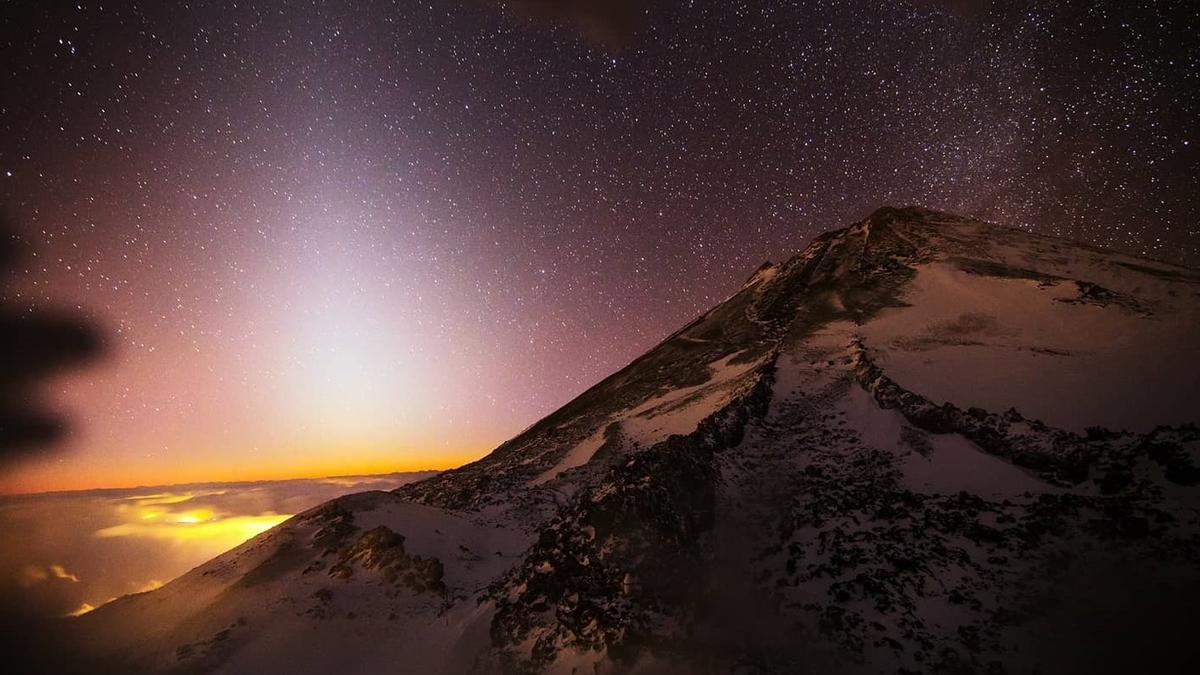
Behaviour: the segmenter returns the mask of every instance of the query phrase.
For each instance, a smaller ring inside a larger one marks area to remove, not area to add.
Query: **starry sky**
[[[93,317],[109,338],[110,356],[97,366],[55,379],[46,394],[73,418],[67,443],[0,475],[0,492],[443,468],[477,457],[635,357],[732,291],[763,261],[786,259],[822,231],[848,224],[884,204],[918,204],[1187,264],[1200,265],[1200,22],[1192,2],[992,2],[915,0],[886,2],[492,2],[484,1],[10,2],[0,16],[0,204],[25,252],[3,294],[5,304],[68,307]]]

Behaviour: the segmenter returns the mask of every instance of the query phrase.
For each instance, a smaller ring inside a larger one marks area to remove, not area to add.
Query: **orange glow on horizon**
[[[323,478],[451,469],[481,458],[488,453],[490,447],[410,454],[400,458],[394,449],[339,452],[300,450],[290,453],[276,453],[256,461],[247,456],[245,461],[230,460],[226,453],[213,453],[211,458],[202,453],[191,453],[195,460],[184,462],[168,457],[162,462],[123,463],[101,466],[92,465],[80,472],[78,462],[68,453],[51,453],[39,461],[31,460],[15,471],[0,474],[0,494],[28,494],[45,492],[229,482],[241,482]]]

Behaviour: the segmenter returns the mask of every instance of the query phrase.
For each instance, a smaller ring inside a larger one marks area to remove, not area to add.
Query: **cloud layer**
[[[8,609],[42,617],[79,615],[121,595],[152,590],[195,566],[310,507],[342,494],[377,489],[389,489],[430,474],[421,473],[244,483],[213,484],[41,494],[0,498],[0,536],[6,543],[0,551],[0,599]]]

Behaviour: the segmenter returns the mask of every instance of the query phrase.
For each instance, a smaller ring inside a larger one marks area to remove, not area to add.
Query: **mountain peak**
[[[401,655],[412,672],[451,673],[729,670],[753,662],[764,672],[982,671],[1001,661],[1015,672],[1091,672],[1105,667],[1114,644],[1103,637],[1104,617],[1155,607],[1127,638],[1134,650],[1188,622],[1200,576],[1195,540],[1200,527],[1200,372],[1178,366],[1200,362],[1200,272],[910,206],[881,208],[851,226],[825,233],[784,263],[763,265],[733,295],[477,462],[386,493],[357,494],[309,511],[151,593],[123,598],[78,620],[87,641],[123,670],[204,671],[387,669]],[[1182,639],[1154,653],[1158,663],[1186,663],[1191,642]]]
[[[770,261],[765,261],[749,276],[743,285],[744,286],[752,284],[762,280],[767,277],[770,276],[777,267],[776,264]]]
[[[885,205],[873,211],[863,222],[883,224],[894,221],[961,221],[967,219],[957,215],[930,209],[916,205],[897,206]]]

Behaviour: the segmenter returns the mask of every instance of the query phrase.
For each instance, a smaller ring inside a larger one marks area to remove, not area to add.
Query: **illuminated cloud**
[[[56,578],[68,580],[74,582],[79,582],[79,578],[74,574],[67,572],[61,565],[53,564],[49,566],[50,573]]]
[[[210,541],[216,546],[231,547],[268,529],[287,519],[291,514],[282,514],[271,510],[254,513],[236,512],[228,506],[221,507],[212,499],[225,496],[227,489],[155,493],[131,495],[120,500],[113,509],[121,522],[95,530],[94,535],[101,538],[118,537],[137,537],[184,542]]]
[[[388,475],[382,476],[338,476],[323,478],[318,480],[323,484],[346,488],[358,488],[363,490],[374,489],[389,489],[394,484],[394,480],[389,480]]]
[[[227,540],[236,544],[271,528],[289,518],[290,514],[267,513],[247,516],[215,516],[211,511],[201,510],[187,511],[161,518],[155,514],[147,514],[148,522],[128,522],[96,530],[95,537],[142,537],[180,541],[209,540]]]
[[[91,604],[85,602],[75,609],[67,613],[66,616],[77,617],[94,610],[96,607]]]
[[[80,581],[78,576],[66,570],[62,565],[53,564],[43,567],[38,565],[30,564],[21,568],[17,580],[20,585],[27,587],[52,579],[59,579],[76,583]]]
[[[147,582],[136,587],[136,589],[132,592],[139,593],[148,592],[163,587],[164,583],[157,579],[152,579]]]
[[[198,497],[223,495],[227,490],[207,490],[205,491],[191,491],[183,493],[161,492],[149,494],[132,495],[123,498],[123,500],[130,501],[136,501],[140,505],[146,506],[151,505],[167,505],[176,504],[188,501]]]

